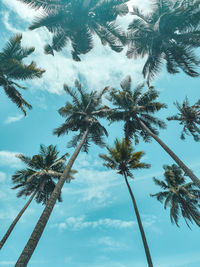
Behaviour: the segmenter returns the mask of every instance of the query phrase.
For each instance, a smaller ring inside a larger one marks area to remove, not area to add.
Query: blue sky
[[[99,40],[95,40],[95,48],[89,53],[82,57],[82,62],[78,63],[72,61],[69,47],[62,53],[57,53],[54,58],[43,54],[43,47],[50,38],[49,33],[42,29],[31,32],[27,30],[29,24],[37,13],[16,0],[2,0],[0,4],[1,25],[0,23],[0,49],[13,34],[21,32],[23,36],[23,44],[37,47],[34,53],[28,60],[34,59],[38,65],[46,70],[43,78],[24,84],[29,88],[23,95],[26,100],[32,104],[33,108],[25,117],[5,95],[4,92],[0,91],[0,188],[0,237],[4,234],[10,224],[27,200],[16,198],[16,192],[10,189],[11,185],[11,176],[16,170],[24,167],[14,154],[21,153],[28,155],[38,154],[40,144],[48,145],[53,144],[57,146],[61,154],[67,151],[72,154],[74,149],[67,149],[66,143],[70,140],[70,135],[58,138],[52,134],[53,129],[59,126],[63,121],[57,111],[67,100],[67,96],[63,91],[63,82],[72,86],[75,79],[79,78],[87,89],[101,89],[108,85],[119,88],[120,81],[127,75],[131,75],[134,84],[142,81],[141,71],[143,60],[129,60],[124,56],[126,51],[119,54],[111,51],[106,47],[101,46]],[[97,154],[107,152],[92,144],[88,155],[81,153],[73,167],[79,171],[75,180],[63,187],[63,202],[56,205],[46,228],[29,264],[30,267],[53,267],[57,266],[80,267],[143,267],[147,266],[144,252],[130,197],[123,178],[111,171],[105,169]],[[153,184],[152,177],[161,178],[163,173],[162,164],[173,164],[171,158],[153,141],[148,144],[141,142],[135,149],[146,151],[143,161],[152,164],[152,169],[134,172],[135,179],[131,183],[142,219],[153,261],[156,267],[200,267],[199,240],[199,229],[194,224],[191,231],[180,219],[180,229],[170,223],[169,211],[164,209],[162,205],[154,199],[150,198],[149,194],[160,190]],[[164,119],[177,112],[172,102],[177,101],[182,102],[187,94],[191,105],[199,98],[199,78],[191,78],[181,73],[173,76],[163,71],[154,83],[156,87],[160,92],[160,101],[168,104],[168,109],[164,110],[157,115]],[[1,252],[0,266],[13,266],[26,243],[43,209],[42,205],[32,203],[19,222]],[[195,173],[199,175],[200,160],[198,144],[193,141],[192,137],[187,137],[186,141],[180,141],[181,127],[175,122],[169,122],[167,129],[160,132],[160,136],[181,158]],[[120,123],[109,126],[104,122],[109,132],[108,144],[112,145],[115,137],[122,137],[123,133]],[[147,10],[149,2],[136,0],[135,4]],[[118,21],[126,25],[132,19],[128,16]]]

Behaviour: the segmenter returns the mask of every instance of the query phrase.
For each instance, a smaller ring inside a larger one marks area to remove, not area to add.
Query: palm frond
[[[3,87],[6,94],[11,100],[12,102],[16,104],[18,108],[20,108],[23,112],[26,117],[26,112],[25,108],[26,106],[29,110],[30,108],[31,110],[32,106],[22,98],[22,96],[14,86],[7,84],[9,85],[7,85]]]
[[[42,8],[47,12],[49,12],[55,9],[63,7],[63,5],[61,1],[59,0],[41,0],[43,1],[39,0],[18,0],[24,3],[37,10],[41,8]],[[70,1],[65,0],[66,3]]]

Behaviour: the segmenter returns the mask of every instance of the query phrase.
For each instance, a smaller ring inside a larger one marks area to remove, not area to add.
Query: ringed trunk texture
[[[23,267],[27,266],[28,263],[39,241],[47,223],[55,204],[67,177],[70,171],[72,166],[78,155],[84,143],[87,136],[89,130],[87,129],[84,134],[79,144],[71,157],[68,162],[63,173],[58,182],[46,206],[35,227],[27,243],[18,260],[15,265],[15,267]]]
[[[197,186],[200,188],[200,181],[192,171],[183,163],[180,159],[165,143],[156,135],[144,124],[138,117],[138,121],[143,129],[152,137],[158,142],[161,146],[174,160],[183,170],[187,176],[189,176],[191,179],[195,184]]]
[[[8,229],[6,233],[0,242],[0,249],[2,249],[2,248],[12,231],[17,223],[21,217],[32,201],[35,196],[36,192],[37,191],[33,192],[31,196],[25,205],[18,214]]]
[[[153,267],[153,265],[149,249],[148,244],[146,239],[145,234],[142,223],[140,217],[136,202],[136,201],[133,194],[130,186],[128,182],[126,174],[124,174],[125,179],[130,195],[132,199],[133,204],[136,216],[140,231],[143,243],[148,264],[149,267]]]

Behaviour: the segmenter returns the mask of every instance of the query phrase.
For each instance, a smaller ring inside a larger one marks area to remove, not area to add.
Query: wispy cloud
[[[35,79],[33,82],[36,88],[59,94],[63,92],[63,83],[66,83],[72,87],[74,80],[80,76],[83,77],[85,83],[89,89],[101,89],[108,85],[118,87],[120,82],[126,75],[130,75],[134,73],[134,82],[138,82],[142,80],[141,72],[144,61],[140,59],[136,60],[129,60],[125,55],[126,49],[120,53],[113,52],[111,49],[106,46],[102,46],[100,41],[96,36],[94,39],[94,49],[89,53],[82,56],[82,62],[76,62],[71,59],[70,46],[63,50],[63,53],[55,53],[55,57],[48,55],[44,55],[43,48],[46,43],[50,42],[51,36],[46,30],[42,28],[34,31],[30,31],[17,28],[9,21],[9,16],[7,13],[4,17],[3,22],[7,29],[14,33],[19,32],[23,32],[23,44],[30,46],[35,46],[36,50],[34,54],[38,65],[46,70],[46,72],[43,76],[43,79]],[[16,12],[20,17],[21,9],[21,4],[20,6],[15,2],[16,7],[14,9],[9,0],[4,0],[4,4],[14,12]],[[26,19],[27,16],[21,15],[21,19]]]
[[[73,230],[81,230],[87,228],[95,228],[102,227],[119,229],[128,228],[132,227],[137,223],[133,221],[122,221],[124,220],[106,218],[93,221],[86,220],[86,217],[84,216],[80,216],[78,217],[70,217],[68,218],[63,222],[57,224],[53,224],[52,227],[58,227],[59,230],[70,229],[70,228]]]
[[[18,152],[4,151],[0,151],[0,166],[8,166],[12,168],[15,168],[22,167],[22,162],[15,156],[20,153]]]
[[[125,249],[129,248],[127,246],[127,245],[122,242],[119,242],[118,240],[111,238],[113,237],[107,236],[103,236],[105,237],[100,238],[97,240],[95,240],[95,244],[102,246],[102,250],[109,251],[113,251]]]
[[[104,171],[99,169],[95,164],[95,160],[90,162],[90,167],[79,167],[75,164],[74,168],[78,170],[78,174],[76,175],[76,179],[72,182],[74,186],[63,188],[62,193],[66,195],[76,196],[78,195],[79,202],[81,203],[85,202],[89,203],[94,207],[101,206],[101,207],[105,206],[109,206],[117,198],[112,193],[111,188],[121,185],[121,181],[113,171]],[[87,164],[86,162],[83,164]]]
[[[29,6],[22,3],[18,1],[14,0],[2,0],[2,3],[8,8],[14,12],[22,19],[26,21],[31,22],[35,16],[40,15],[38,14],[42,11],[40,10],[37,11],[29,7]]]
[[[4,121],[5,124],[9,124],[20,120],[25,116],[22,114],[18,114],[20,115],[10,116]]]
[[[131,0],[126,4],[128,4],[129,10],[132,11],[132,7],[134,7],[132,6],[140,8],[141,10],[145,12],[149,12],[150,8],[151,1],[147,0],[142,0],[144,1],[138,0]]]
[[[9,220],[9,221],[14,219],[15,218],[17,214],[16,209],[9,207],[7,207],[5,211],[5,209],[0,211],[0,219],[3,220]],[[0,190],[0,194],[1,196],[1,192]]]

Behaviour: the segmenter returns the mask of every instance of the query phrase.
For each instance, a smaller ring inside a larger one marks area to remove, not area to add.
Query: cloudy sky
[[[125,51],[119,54],[111,51],[106,47],[102,47],[98,39],[95,39],[95,48],[89,53],[83,56],[81,62],[74,62],[71,58],[70,48],[65,49],[63,53],[56,53],[54,57],[43,54],[43,47],[50,39],[49,33],[44,29],[29,31],[26,29],[37,13],[16,0],[1,0],[0,5],[0,49],[4,46],[7,40],[14,34],[23,33],[23,44],[29,46],[35,46],[36,50],[29,60],[34,59],[38,65],[46,70],[43,78],[24,84],[29,88],[24,94],[24,98],[33,105],[26,118],[0,90],[0,131],[0,238],[4,234],[10,224],[27,200],[16,198],[16,192],[10,189],[12,173],[24,166],[14,155],[21,153],[31,156],[38,153],[40,144],[48,145],[53,144],[57,146],[61,154],[66,152],[73,153],[73,149],[67,150],[66,145],[70,137],[65,136],[58,138],[52,134],[53,129],[64,122],[56,111],[67,102],[67,97],[63,90],[63,82],[73,87],[74,79],[79,78],[86,88],[98,90],[107,85],[118,87],[121,80],[127,75],[131,75],[134,85],[142,81],[141,71],[143,60],[128,60],[125,56]],[[106,151],[92,145],[89,154],[80,154],[74,168],[78,170],[75,180],[63,188],[63,202],[56,205],[43,235],[28,266],[33,267],[53,267],[57,266],[80,267],[143,267],[147,266],[143,247],[132,205],[124,180],[119,175],[105,169],[97,155]],[[131,183],[136,198],[155,267],[200,267],[199,240],[199,230],[194,224],[191,230],[187,228],[183,220],[180,220],[180,229],[171,224],[168,210],[164,210],[162,205],[154,199],[150,198],[149,194],[160,190],[153,185],[152,177],[161,178],[163,173],[162,164],[173,164],[172,159],[153,141],[148,144],[141,143],[135,149],[147,152],[142,160],[152,165],[151,169],[134,173],[135,179]],[[177,112],[172,102],[177,100],[181,102],[187,95],[192,105],[199,97],[199,78],[191,78],[181,73],[174,76],[167,74],[164,69],[155,82],[155,86],[160,92],[160,101],[168,104],[168,108],[158,114],[163,119]],[[1,252],[0,266],[13,266],[26,243],[43,209],[42,205],[32,203],[19,222]],[[200,175],[200,158],[198,145],[190,136],[184,142],[179,139],[181,127],[174,122],[169,122],[167,130],[161,131],[160,136],[181,158],[196,174]],[[121,125],[115,124],[109,126],[104,122],[108,128],[109,136],[106,143],[112,145],[115,137],[123,137]],[[148,11],[149,1],[134,0],[133,3]],[[119,19],[119,23],[125,26],[132,19],[130,15]]]

